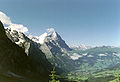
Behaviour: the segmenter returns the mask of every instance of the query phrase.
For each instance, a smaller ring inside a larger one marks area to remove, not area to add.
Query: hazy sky
[[[9,16],[13,22],[18,24],[22,24],[27,27],[28,27],[29,31],[30,34],[38,36],[46,31],[44,30],[51,27],[55,29],[69,45],[78,44],[82,43],[83,44],[88,45],[92,45],[96,46],[101,45],[111,45],[120,46],[120,0],[0,0],[0,10]]]

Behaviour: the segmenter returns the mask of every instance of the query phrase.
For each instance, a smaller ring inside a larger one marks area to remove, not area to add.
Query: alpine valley
[[[48,29],[45,33],[39,36],[29,35],[24,34],[24,33],[13,30],[9,28],[4,29],[4,25],[0,22],[0,82],[48,82],[50,79],[49,75],[50,75],[51,70],[55,67],[56,72],[59,76],[59,78],[58,78],[60,82],[108,82],[113,80],[117,78],[117,77],[120,72],[120,49],[119,47],[109,46],[104,46],[94,47],[83,45],[77,46],[73,46],[69,47],[57,32],[52,28]]]

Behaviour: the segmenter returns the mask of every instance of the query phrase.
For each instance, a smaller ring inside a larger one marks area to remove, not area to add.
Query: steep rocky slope
[[[31,52],[27,52],[27,51],[25,52],[30,53],[29,56],[25,53],[24,49],[20,47],[14,43],[7,37],[2,23],[0,21],[0,71],[5,70],[5,71],[7,75],[10,71],[10,74],[14,76],[16,74],[18,74],[24,77],[30,78],[30,76],[32,80],[33,79],[40,78],[38,79],[42,82],[47,82],[48,80],[48,73],[49,73],[46,66],[46,62],[43,61],[46,61],[42,59],[44,58],[45,60],[45,57],[44,57],[42,52],[40,51],[39,50],[39,55],[40,55],[42,56],[38,56],[39,60],[38,61],[40,62],[34,61],[36,60],[34,59],[38,57],[33,58],[31,57],[34,57],[34,52],[35,52],[37,51]],[[30,47],[29,43],[24,44],[29,46],[26,47]]]
[[[54,31],[49,33],[45,33],[39,37],[31,36],[27,36],[20,32],[14,31],[16,30],[12,31],[11,30],[10,28],[6,29],[6,33],[9,38],[10,40],[11,38],[11,41],[15,43],[24,49],[26,54],[33,60],[38,62],[42,62],[40,60],[44,61],[48,68],[51,68],[51,63],[52,65],[52,66],[56,66],[57,68],[61,68],[56,70],[61,73],[62,70],[66,71],[70,71],[70,70],[74,69],[74,65],[75,65],[74,63],[67,54],[68,53],[66,52],[71,50],[67,44],[65,42],[60,36],[57,32]]]

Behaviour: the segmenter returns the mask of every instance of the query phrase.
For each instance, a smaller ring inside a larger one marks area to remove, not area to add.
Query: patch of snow
[[[35,42],[38,42],[39,40],[37,36],[30,35],[26,37],[28,37],[28,38]]]
[[[52,35],[53,38],[56,38],[57,36],[56,32],[53,32]]]
[[[39,36],[39,40],[38,43],[43,44],[45,39],[48,35],[46,32],[45,33]]]
[[[48,35],[46,32],[45,33],[39,36],[40,37],[36,36],[30,35],[27,37],[35,42],[42,44],[43,44],[45,39]]]

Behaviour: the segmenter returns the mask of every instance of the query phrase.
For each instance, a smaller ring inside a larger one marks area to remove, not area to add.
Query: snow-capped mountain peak
[[[57,39],[58,34],[57,33],[53,28],[49,28],[48,30],[47,28],[47,31],[41,35],[39,36],[35,36],[31,35],[27,36],[35,42],[42,44],[46,41],[44,40],[53,40]]]

